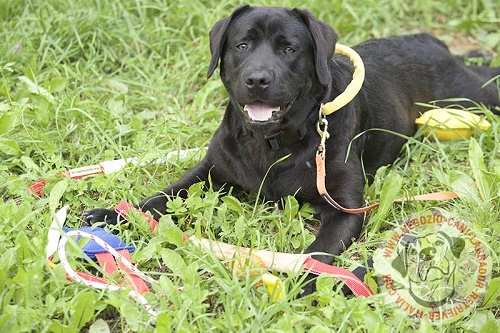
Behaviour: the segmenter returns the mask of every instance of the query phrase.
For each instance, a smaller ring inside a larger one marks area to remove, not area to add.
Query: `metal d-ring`
[[[325,149],[326,140],[330,137],[330,135],[328,131],[328,121],[324,115],[322,113],[320,108],[319,118],[317,123],[316,126],[317,131],[321,138],[320,143],[318,147],[318,152],[323,152]]]

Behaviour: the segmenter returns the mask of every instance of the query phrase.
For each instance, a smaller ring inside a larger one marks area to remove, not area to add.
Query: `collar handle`
[[[359,92],[362,86],[365,76],[365,70],[363,62],[361,58],[358,53],[351,48],[341,44],[336,44],[336,48],[335,53],[337,53],[348,57],[351,62],[352,62],[354,67],[354,71],[351,83],[347,86],[344,92],[339,95],[332,101],[321,106],[321,111],[325,116],[330,114],[338,110],[350,102]]]

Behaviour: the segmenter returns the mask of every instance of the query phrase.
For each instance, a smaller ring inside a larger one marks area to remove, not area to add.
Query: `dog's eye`
[[[248,49],[248,44],[246,43],[242,43],[238,45],[237,44],[237,48],[240,50],[244,50]]]
[[[284,49],[285,53],[294,53],[295,51],[296,50],[290,47],[287,47]]]

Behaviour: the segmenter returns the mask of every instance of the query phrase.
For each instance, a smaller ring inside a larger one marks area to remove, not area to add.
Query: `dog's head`
[[[465,239],[458,237],[450,237],[445,233],[441,231],[435,233],[433,232],[417,237],[405,235],[402,243],[403,247],[398,253],[397,257],[393,260],[392,265],[409,283],[409,291],[413,297],[419,304],[428,306],[444,304],[448,299],[454,295],[457,281],[454,279],[457,266],[457,261],[464,249],[465,245]]]
[[[250,128],[261,128],[274,129],[281,124],[303,122],[311,110],[322,101],[317,100],[331,82],[328,64],[334,52],[337,36],[331,27],[315,18],[308,10],[243,6],[234,11],[232,15],[217,22],[210,32],[210,47],[212,56],[207,75],[209,77],[213,74],[220,60],[221,76],[235,109],[241,114]]]
[[[397,256],[392,265],[400,272],[403,277],[407,276],[411,282],[417,283],[426,283],[449,277],[454,273],[456,262],[464,248],[466,242],[461,238],[451,237],[440,231],[439,232],[426,234],[415,238],[405,244],[404,250],[400,251]]]

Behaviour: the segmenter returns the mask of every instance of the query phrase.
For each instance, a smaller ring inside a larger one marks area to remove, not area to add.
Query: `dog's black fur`
[[[331,101],[342,92],[351,80],[353,69],[348,59],[334,54],[337,35],[330,26],[318,20],[308,10],[243,6],[237,9],[232,15],[217,22],[210,33],[210,47],[212,55],[208,71],[208,78],[212,75],[220,62],[221,77],[230,99],[221,124],[210,143],[206,157],[178,181],[137,205],[141,210],[151,212],[156,219],[166,212],[166,203],[169,196],[187,196],[186,189],[195,182],[207,181],[210,173],[211,183],[216,189],[233,187],[257,193],[262,183],[261,193],[267,200],[276,201],[287,195],[295,195],[300,201],[309,202],[317,211],[323,225],[315,240],[306,251],[327,253],[314,256],[325,263],[332,263],[333,257],[345,250],[360,233],[364,216],[343,213],[331,207],[319,196],[316,186],[315,154],[320,138],[315,129],[320,104]],[[356,140],[346,160],[348,145],[357,134],[371,128],[381,128],[411,136],[416,132],[414,121],[424,109],[414,103],[458,97],[468,98],[492,108],[500,105],[497,89],[493,84],[481,89],[486,81],[500,73],[500,68],[466,67],[460,59],[453,56],[442,42],[426,34],[372,40],[354,47],[363,59],[366,69],[366,78],[361,91],[353,101],[328,117],[330,137],[327,141],[326,184],[329,193],[342,205],[349,208],[363,207],[363,189],[366,175],[374,175],[379,167],[394,162],[405,140],[382,131],[369,131]],[[112,223],[119,219],[114,211],[106,209],[94,209],[84,213],[85,220],[91,223],[105,220]],[[282,107],[269,120],[264,121],[244,109],[249,105]],[[289,154],[287,158],[271,168],[271,164]]]

